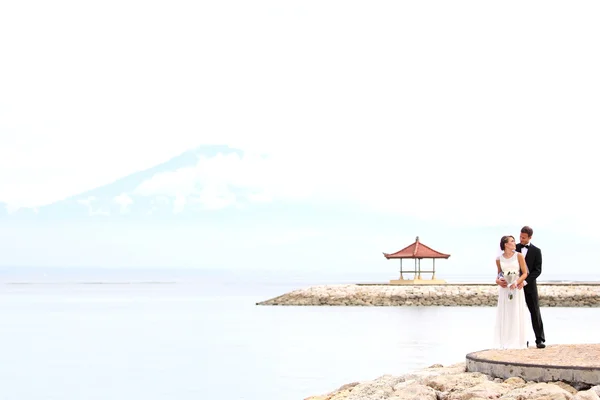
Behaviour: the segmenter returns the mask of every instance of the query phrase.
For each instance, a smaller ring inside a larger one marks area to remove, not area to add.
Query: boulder
[[[577,393],[573,396],[572,400],[600,400],[600,396],[594,390],[590,389],[591,390],[581,391]]]
[[[501,399],[510,400],[538,399],[539,400],[571,400],[574,396],[568,391],[555,384],[541,383],[536,383],[532,384],[528,384],[523,387],[514,389],[501,397]]]

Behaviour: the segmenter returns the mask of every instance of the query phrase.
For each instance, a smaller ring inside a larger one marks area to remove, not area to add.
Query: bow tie
[[[527,248],[528,249],[530,245],[522,245],[522,248]]]

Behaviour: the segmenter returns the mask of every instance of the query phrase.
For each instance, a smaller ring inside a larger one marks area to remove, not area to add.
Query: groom
[[[533,232],[532,228],[528,226],[524,226],[521,230],[520,237],[520,242],[516,247],[516,251],[523,254],[529,271],[529,273],[526,279],[527,284],[523,287],[521,283],[520,288],[523,288],[527,305],[531,315],[532,326],[535,334],[537,348],[545,348],[545,339],[542,320],[540,311],[538,293],[536,281],[537,277],[541,274],[542,266],[542,257],[541,250],[537,247],[530,243]]]

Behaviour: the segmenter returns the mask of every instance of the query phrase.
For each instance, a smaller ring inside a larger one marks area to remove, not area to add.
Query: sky
[[[6,3],[0,7],[0,201],[9,211],[51,204],[155,166],[200,145],[226,145],[244,151],[244,156],[218,156],[200,160],[197,165],[161,173],[133,189],[136,194],[172,199],[174,216],[194,198],[213,210],[236,206],[236,200],[225,189],[232,183],[252,191],[252,202],[267,205],[283,199],[317,207],[356,206],[365,220],[375,214],[458,229],[473,235],[490,228],[532,226],[556,244],[566,235],[576,242],[600,243],[598,195],[593,183],[599,168],[594,136],[600,126],[597,111],[600,107],[600,55],[597,51],[600,29],[595,19],[600,7],[596,2],[539,1],[494,3],[471,1],[439,2],[296,1],[148,2],[125,0],[94,4],[71,1]],[[314,226],[289,228],[288,237],[323,228]],[[44,238],[34,226],[22,234]],[[136,206],[120,196],[123,210]],[[116,256],[106,262],[117,265],[123,260]],[[193,189],[199,184],[204,187],[200,197]]]

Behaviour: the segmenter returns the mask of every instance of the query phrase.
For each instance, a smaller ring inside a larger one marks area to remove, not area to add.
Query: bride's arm
[[[507,283],[505,279],[504,278],[500,278],[500,274],[502,271],[499,258],[496,258],[497,271],[496,284],[497,284],[502,287],[506,287],[507,285]]]
[[[521,275],[517,281],[516,283],[520,288],[521,286],[527,277],[528,275],[527,266],[524,257],[521,252],[516,254],[518,254],[518,258],[519,264],[521,271]]]

